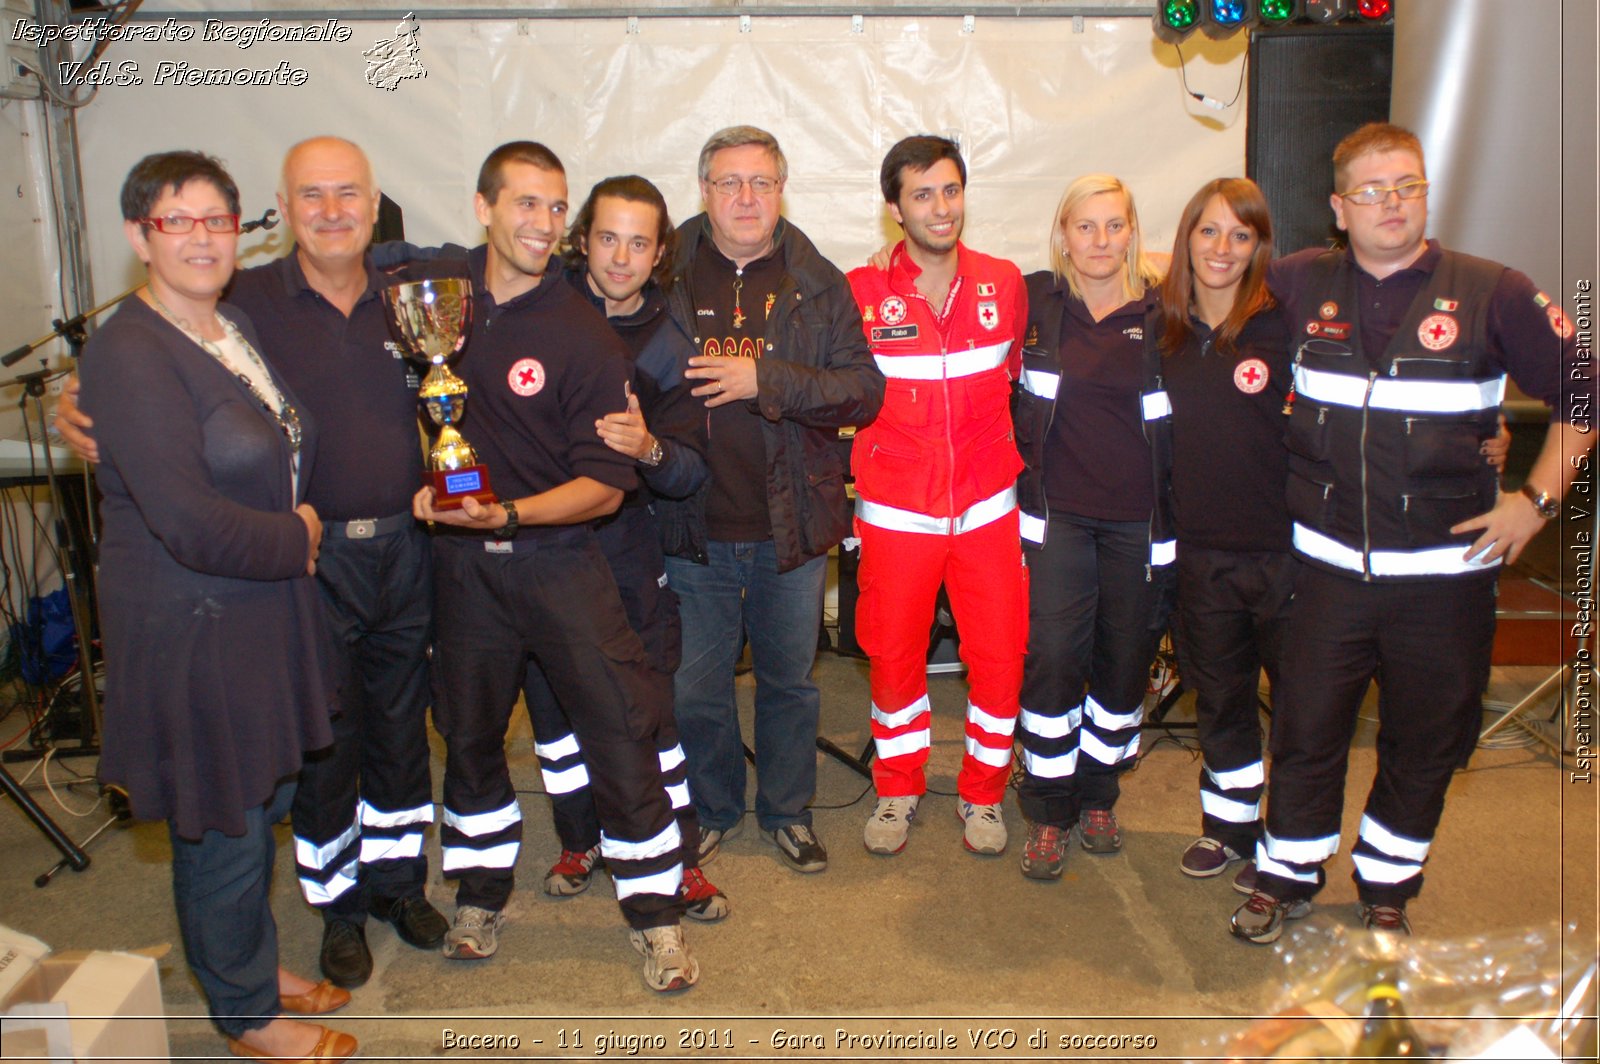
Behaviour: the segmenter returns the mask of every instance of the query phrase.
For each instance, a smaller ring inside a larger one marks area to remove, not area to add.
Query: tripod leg
[[[78,845],[73,842],[21,786],[4,767],[0,765],[0,788],[13,799],[46,838],[62,853],[64,861],[76,871],[82,871],[90,865],[90,859]]]

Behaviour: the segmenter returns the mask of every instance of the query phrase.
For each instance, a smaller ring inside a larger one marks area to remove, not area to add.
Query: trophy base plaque
[[[426,475],[426,481],[434,488],[435,494],[433,509],[441,511],[460,509],[465,498],[473,498],[486,507],[498,500],[496,494],[490,489],[486,467],[478,464],[457,469],[432,471]]]

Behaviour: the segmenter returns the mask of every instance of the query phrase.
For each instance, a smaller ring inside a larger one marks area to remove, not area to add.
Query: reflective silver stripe
[[[321,906],[329,904],[356,886],[358,865],[356,861],[352,861],[334,875],[325,883],[306,877],[299,878],[302,893],[308,903],[314,906]]]
[[[974,503],[955,519],[936,517],[875,502],[859,497],[856,503],[856,514],[864,523],[890,530],[931,535],[957,535],[975,530],[1007,515],[1016,507],[1016,491],[1014,483],[995,495]]]
[[[1176,552],[1176,544],[1174,539],[1164,541],[1152,541],[1150,547],[1150,561],[1153,566],[1163,566],[1172,564],[1175,560]]]
[[[1394,833],[1375,820],[1368,814],[1364,814],[1358,830],[1360,837],[1385,854],[1415,862],[1426,861],[1431,845],[1430,841],[1412,839]]]
[[[678,864],[665,871],[651,875],[634,877],[618,876],[613,869],[613,883],[618,901],[637,894],[647,894],[676,897],[682,885],[682,865]]]
[[[1140,735],[1136,729],[1131,738],[1122,746],[1112,746],[1101,741],[1092,731],[1086,729],[1080,733],[1079,745],[1082,752],[1104,765],[1116,765],[1136,755],[1140,745]]]
[[[1317,878],[1315,871],[1303,872],[1296,870],[1289,866],[1273,860],[1258,849],[1256,863],[1258,873],[1267,873],[1288,879],[1312,884],[1316,884]]]
[[[1368,398],[1368,378],[1313,369],[1300,365],[1295,369],[1295,389],[1298,394],[1309,400],[1359,408],[1365,403],[1373,409],[1426,413],[1463,413],[1497,408],[1505,397],[1506,376],[1481,380],[1419,380],[1380,378],[1371,381],[1371,394]]]
[[[1126,713],[1116,713],[1099,704],[1092,696],[1085,699],[1086,715],[1091,723],[1108,730],[1120,730],[1137,726],[1143,722],[1143,709],[1142,705]]]
[[[523,820],[519,804],[514,800],[500,809],[478,814],[457,814],[446,808],[443,812],[443,823],[471,837],[483,837],[505,829]]]
[[[1262,785],[1264,781],[1264,764],[1260,760],[1237,769],[1220,772],[1212,770],[1209,766],[1205,767],[1206,775],[1222,790],[1237,790]]]
[[[1422,867],[1418,864],[1392,862],[1357,852],[1352,852],[1352,860],[1359,876],[1365,881],[1374,883],[1395,884],[1422,874]]]
[[[541,768],[541,775],[546,791],[550,794],[560,795],[573,793],[589,785],[591,781],[584,763],[581,762],[565,770],[552,770]]]
[[[535,753],[537,757],[553,761],[580,753],[580,748],[575,734],[569,733],[548,743],[535,743]]]
[[[681,846],[682,838],[677,822],[673,820],[654,837],[640,841],[631,841],[614,838],[601,831],[601,854],[608,860],[643,861],[675,851]]]
[[[300,837],[294,837],[296,863],[303,867],[319,870],[323,870],[330,862],[360,837],[360,825],[358,820],[334,839],[319,846]]]
[[[676,810],[687,808],[690,802],[689,788],[686,782],[667,786],[665,789],[671,801],[672,807]]]
[[[1023,709],[1019,714],[1021,727],[1026,732],[1045,739],[1061,738],[1069,734],[1081,725],[1083,706],[1079,705],[1072,708],[1063,714],[1049,715]]]
[[[1014,734],[1016,723],[1016,717],[1001,717],[990,713],[969,702],[967,709],[967,721],[975,724],[983,731],[997,736],[1008,737]]]
[[[381,860],[391,860],[415,858],[421,856],[423,848],[423,836],[421,832],[406,833],[399,838],[391,838],[370,836],[362,838],[359,861],[364,864],[371,864]]]
[[[680,744],[669,749],[658,752],[658,761],[660,769],[663,773],[669,772],[685,762],[685,754]]]
[[[992,345],[955,351],[944,355],[875,355],[874,360],[885,377],[895,379],[924,380],[954,379],[999,368],[1005,364],[1009,343],[1004,342]]]
[[[1025,391],[1042,398],[1051,400],[1055,399],[1059,388],[1060,378],[1059,374],[1038,370],[1023,369],[1021,376],[1021,383]]]
[[[1047,522],[1043,519],[1021,511],[1019,515],[1019,529],[1021,538],[1031,543],[1040,544],[1044,543]]]
[[[1296,864],[1312,864],[1321,862],[1336,854],[1340,837],[1336,834],[1312,839],[1282,839],[1274,837],[1270,832],[1265,832],[1263,839],[1265,853],[1274,860]]]
[[[1246,824],[1257,822],[1261,817],[1260,803],[1245,803],[1226,798],[1202,787],[1200,791],[1200,799],[1203,813],[1231,823]]]
[[[978,761],[991,767],[1002,768],[1006,767],[1011,763],[1012,749],[1010,743],[1000,748],[990,747],[983,744],[974,737],[966,736],[965,745],[967,755]]]
[[[1377,576],[1451,575],[1482,571],[1500,566],[1502,560],[1480,561],[1481,554],[1470,559],[1464,557],[1465,547],[1457,545],[1411,551],[1372,551],[1369,557],[1371,574]],[[1297,522],[1293,529],[1293,543],[1295,548],[1305,555],[1354,572],[1363,572],[1361,552]]]
[[[894,737],[880,737],[875,739],[875,748],[880,759],[885,760],[893,757],[916,753],[931,746],[931,731],[926,728]]]
[[[892,729],[909,725],[921,714],[930,712],[930,704],[928,696],[926,693],[902,709],[895,711],[884,711],[874,703],[871,709],[871,719],[883,727]]]
[[[1022,759],[1025,770],[1031,775],[1041,778],[1065,778],[1074,775],[1079,751],[1075,748],[1065,754],[1050,756],[1043,756],[1024,749]]]
[[[1156,392],[1148,393],[1141,395],[1141,402],[1144,420],[1149,421],[1171,416],[1171,409],[1170,400],[1167,392],[1163,390]]]
[[[445,846],[442,851],[441,870],[445,873],[475,868],[513,868],[516,863],[521,843],[512,842],[482,849],[465,847]]]
[[[409,809],[390,812],[378,810],[362,799],[359,806],[359,817],[361,825],[377,828],[390,828],[419,824],[432,823],[434,816],[434,808],[432,802]]]

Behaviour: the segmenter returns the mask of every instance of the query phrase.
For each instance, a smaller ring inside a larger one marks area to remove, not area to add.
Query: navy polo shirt
[[[1044,466],[1046,498],[1052,512],[1110,521],[1148,521],[1154,506],[1153,472],[1150,446],[1143,429],[1144,322],[1155,298],[1154,293],[1126,303],[1096,323],[1082,300],[1065,293],[1060,342],[1061,384],[1047,440]]]
[[[261,353],[316,422],[319,433],[318,453],[307,483],[306,499],[324,521],[384,517],[410,511],[412,496],[421,485],[422,453],[417,418],[417,384],[399,347],[392,341],[381,292],[387,280],[367,259],[367,287],[348,318],[308,284],[295,252],[279,260],[236,273],[227,300],[247,314],[262,343]]]
[[[553,256],[541,282],[532,290],[498,305],[485,281],[486,245],[468,253],[468,267],[474,290],[474,315],[470,337],[453,369],[470,387],[460,429],[489,470],[491,488],[501,500],[537,495],[583,475],[626,492],[638,486],[633,460],[605,445],[594,425],[604,415],[625,410],[632,377],[626,348],[598,311],[562,277],[564,266]],[[523,527],[518,538],[540,535],[549,530]]]

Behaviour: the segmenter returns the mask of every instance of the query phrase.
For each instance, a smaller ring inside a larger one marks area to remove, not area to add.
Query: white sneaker
[[[644,978],[651,989],[661,992],[684,990],[694,985],[699,977],[698,961],[691,955],[679,925],[667,925],[643,930],[630,930],[630,943],[644,958]]]
[[[865,847],[869,852],[885,855],[899,854],[906,846],[909,830],[917,812],[920,796],[912,795],[878,799],[874,810],[865,825],[863,837]]]
[[[443,953],[449,959],[482,959],[493,955],[498,948],[497,933],[506,920],[503,911],[493,911],[468,905],[458,907],[453,925],[445,938]]]
[[[994,855],[1003,853],[1009,840],[999,804],[975,804],[962,799],[958,804],[958,816],[965,824],[963,842],[966,849],[977,854]]]

